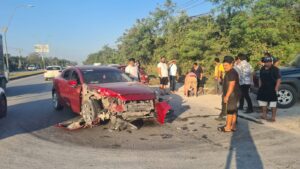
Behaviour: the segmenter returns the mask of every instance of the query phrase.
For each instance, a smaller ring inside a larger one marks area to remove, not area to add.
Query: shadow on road
[[[241,124],[239,121],[238,129],[237,131],[233,133],[231,140],[229,151],[227,157],[225,168],[226,169],[228,169],[235,168],[233,163],[233,159],[235,159],[236,169],[263,169],[263,163],[255,145],[255,144],[250,132],[248,121],[244,120]]]
[[[8,97],[17,96],[21,96],[27,94],[38,94],[47,91],[49,91],[49,87],[50,89],[52,85],[52,83],[42,83],[38,84],[33,84],[27,85],[13,86],[7,87],[7,89],[6,93]]]
[[[47,128],[56,124],[70,119],[75,117],[76,115],[70,111],[56,111],[52,108],[51,99],[45,99],[43,100],[33,101],[20,104],[14,105],[8,107],[8,113],[6,118],[0,120],[0,140],[6,138],[16,135],[20,134],[33,132],[39,130]]]
[[[168,99],[170,100],[169,103],[170,104],[172,108],[172,112],[167,118],[167,122],[170,123],[171,123],[177,119],[178,119],[179,116],[191,108],[189,105],[184,105],[184,103],[185,103],[183,99],[180,95],[175,94],[171,94],[173,95],[170,95]]]
[[[183,113],[190,109],[190,106],[188,105],[184,105],[185,101],[184,101],[183,97],[182,97],[178,94],[169,94],[171,95],[160,96],[160,97],[163,101],[167,101],[171,107],[171,113],[168,114],[166,118],[166,122],[171,123],[175,120]],[[153,90],[158,92],[159,93],[160,93],[160,89],[157,87],[151,87],[152,89]],[[180,83],[177,83],[176,85],[176,89],[178,89],[184,84]]]

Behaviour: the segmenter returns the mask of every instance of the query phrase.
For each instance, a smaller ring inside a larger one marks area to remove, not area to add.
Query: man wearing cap
[[[273,58],[269,56],[267,56],[263,59],[264,65],[260,70],[259,89],[257,97],[257,98],[259,105],[262,109],[262,114],[261,118],[263,119],[267,119],[267,106],[271,107],[272,111],[272,117],[270,121],[274,122],[275,120],[277,109],[277,92],[279,88],[281,81],[281,76],[278,68],[273,65]]]

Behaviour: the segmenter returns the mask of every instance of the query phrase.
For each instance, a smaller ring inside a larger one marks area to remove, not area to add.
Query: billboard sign
[[[35,52],[40,53],[49,53],[49,45],[47,44],[37,44],[35,45],[34,46]]]

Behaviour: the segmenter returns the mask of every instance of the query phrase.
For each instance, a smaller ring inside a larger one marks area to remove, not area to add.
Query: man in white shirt
[[[139,75],[138,68],[135,64],[135,60],[134,58],[130,58],[128,61],[128,66],[126,66],[125,71],[125,73],[129,75],[134,81],[139,81]]]
[[[239,75],[239,81],[240,85],[241,95],[239,103],[239,110],[243,110],[244,108],[244,99],[246,99],[247,103],[247,109],[245,113],[252,113],[253,111],[253,105],[251,99],[249,95],[249,90],[251,86],[252,80],[252,74],[253,70],[251,65],[247,62],[247,56],[243,54],[239,54],[237,57],[237,61],[235,62],[239,63],[236,65],[236,69]]]
[[[166,88],[168,84],[168,67],[166,63],[165,64],[166,60],[165,57],[161,57],[161,59],[157,66],[157,69],[160,80],[160,85],[161,93],[162,95],[169,94],[166,92]]]
[[[170,83],[170,87],[171,93],[175,93],[176,88],[176,84],[177,70],[176,60],[172,60],[168,63],[170,63],[169,66]]]

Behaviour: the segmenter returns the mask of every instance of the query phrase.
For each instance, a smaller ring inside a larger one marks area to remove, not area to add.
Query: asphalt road
[[[300,136],[240,119],[238,125],[238,131],[231,133],[220,133],[216,129],[221,123],[214,120],[215,116],[207,112],[205,108],[195,110],[184,104],[184,100],[175,94],[171,103],[175,110],[174,115],[168,118],[168,122],[164,126],[150,121],[138,124],[142,127],[139,130],[109,131],[105,125],[89,129],[83,129],[75,131],[68,131],[55,127],[56,124],[77,117],[69,110],[55,111],[51,104],[51,82],[44,82],[42,75],[38,75],[9,82],[7,90],[8,100],[8,116],[0,121],[0,168],[7,169],[23,168],[27,169],[50,169],[57,168],[62,169],[66,168],[79,169],[119,168],[130,169],[134,168],[159,169],[173,168],[178,169],[188,168],[203,169],[235,168],[242,169],[257,169],[268,168],[272,169],[291,168],[300,168]],[[189,117],[189,113],[196,114]]]

